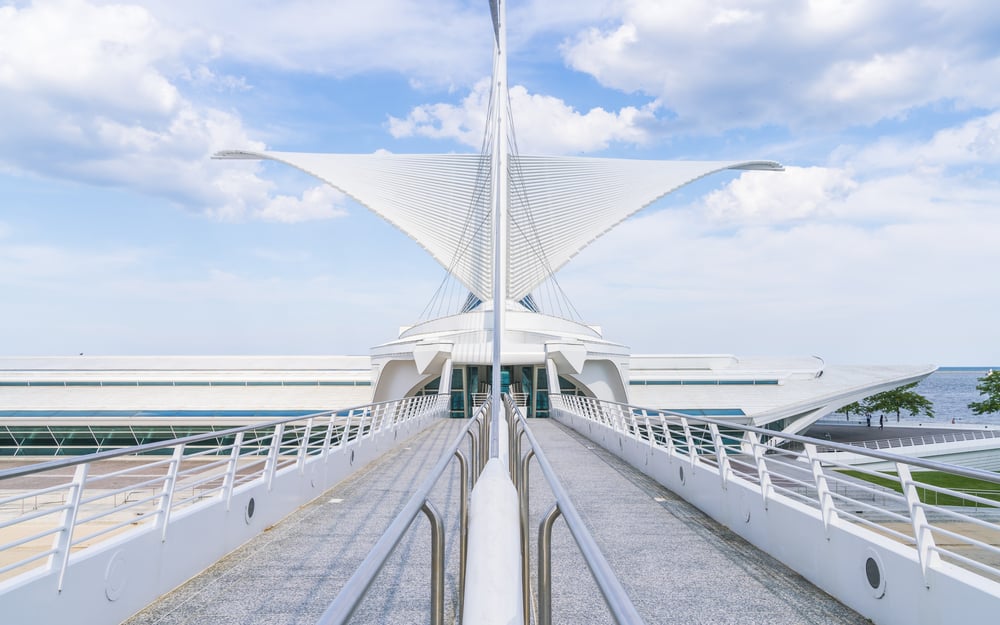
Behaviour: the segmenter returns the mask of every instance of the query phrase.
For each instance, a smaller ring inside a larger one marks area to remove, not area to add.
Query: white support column
[[[494,296],[493,335],[492,406],[495,415],[502,414],[501,390],[502,340],[505,328],[508,275],[508,112],[506,34],[506,24],[505,1],[496,0],[496,8],[494,109],[495,117],[493,144],[493,181],[494,191],[492,208],[493,218],[493,292]]]
[[[439,395],[448,395],[450,398],[453,372],[453,362],[451,358],[447,358],[442,367],[439,386]]]

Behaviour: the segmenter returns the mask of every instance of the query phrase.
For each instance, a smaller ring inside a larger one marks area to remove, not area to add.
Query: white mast
[[[495,415],[501,414],[501,340],[504,333],[508,274],[507,268],[508,226],[507,210],[508,172],[508,103],[505,4],[504,0],[491,0],[491,8],[493,15],[495,38],[493,101],[495,117],[492,161],[494,190],[492,211],[494,219],[493,228],[493,303],[494,309],[493,326],[492,410]]]

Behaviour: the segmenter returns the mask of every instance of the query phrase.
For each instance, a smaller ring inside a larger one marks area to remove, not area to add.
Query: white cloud
[[[857,190],[858,184],[848,173],[840,169],[813,167],[806,168],[788,167],[785,172],[767,175],[745,173],[721,189],[709,193],[703,200],[708,215],[713,219],[724,222],[767,223],[822,217],[834,211],[834,203],[841,202]]]
[[[588,318],[602,322],[607,336],[648,351],[790,354],[815,352],[834,362],[994,362],[1000,333],[992,319],[1000,301],[1000,285],[991,274],[1000,260],[996,243],[1000,238],[1000,182],[992,175],[972,177],[961,165],[992,162],[994,115],[987,115],[940,131],[926,141],[878,146],[882,168],[872,170],[864,165],[874,157],[866,147],[838,153],[838,166],[789,169],[782,173],[748,172],[687,206],[640,214],[593,244],[560,273],[560,282]],[[986,156],[978,162],[969,152],[985,144]],[[620,314],[622,300],[629,302],[627,315]]]
[[[213,152],[226,148],[264,149],[263,143],[253,140],[238,115],[198,103],[184,95],[178,85],[194,81],[229,90],[245,88],[239,79],[214,74],[199,61],[214,54],[214,39],[197,31],[182,32],[158,21],[147,9],[134,5],[98,5],[79,0],[65,0],[0,9],[0,140],[0,168],[133,190],[169,199],[186,208],[229,219],[258,218],[291,221],[334,217],[342,213],[330,204],[335,198],[326,191],[308,190],[298,200],[278,191],[273,183],[258,176],[259,164],[210,161]]]
[[[218,51],[228,57],[252,64],[343,77],[374,71],[398,72],[428,84],[443,85],[466,82],[489,67],[491,28],[486,4],[447,0],[430,3],[407,0],[378,0],[318,3],[307,0],[293,0],[249,3],[237,0],[218,0],[211,2],[195,0],[149,0],[144,2],[166,21],[187,28],[212,32]]]
[[[587,28],[565,42],[562,51],[571,67],[594,75],[602,84],[628,92],[643,92],[659,99],[688,126],[714,132],[735,126],[782,125],[832,127],[866,124],[902,115],[912,108],[942,102],[961,107],[1000,107],[1000,46],[989,24],[1000,18],[1000,7],[981,3],[949,4],[915,3],[898,0],[882,2],[790,2],[782,0],[761,0],[738,10],[724,0],[664,2],[633,0],[619,4],[616,17],[608,26]]]
[[[597,107],[583,113],[556,97],[530,93],[520,84],[510,88],[511,104],[520,151],[528,153],[569,153],[590,152],[604,149],[613,143],[643,144],[651,138],[650,128],[657,123],[655,113],[659,104],[654,101],[641,108],[627,106],[616,112]],[[478,82],[470,93],[457,105],[442,103],[420,105],[411,110],[404,120],[390,116],[388,124],[390,133],[395,137],[420,136],[453,139],[471,147],[481,146],[490,94],[490,81],[485,79]]]

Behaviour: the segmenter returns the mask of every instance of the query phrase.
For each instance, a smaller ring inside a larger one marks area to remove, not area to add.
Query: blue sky
[[[683,189],[602,237],[559,272],[560,283],[585,321],[603,326],[607,338],[630,345],[636,353],[734,353],[738,355],[819,355],[834,363],[1000,364],[1000,176],[1000,5],[984,0],[674,1],[522,1],[509,6],[512,99],[521,151],[657,159],[771,158],[785,163],[787,172],[720,175]],[[0,354],[362,354],[419,317],[444,273],[415,243],[335,191],[297,172],[271,164],[211,161],[210,153],[229,148],[341,152],[466,152],[478,149],[492,40],[486,1],[241,2],[53,0],[0,5]]]

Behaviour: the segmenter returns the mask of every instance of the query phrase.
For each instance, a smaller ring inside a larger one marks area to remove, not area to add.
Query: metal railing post
[[[822,516],[825,530],[828,530],[830,525],[838,519],[834,498],[829,488],[826,476],[823,471],[815,444],[807,443],[803,445],[805,453],[810,464],[813,478],[816,488],[817,498]]]
[[[302,439],[298,453],[296,463],[300,473],[304,473],[304,465],[308,452],[308,448],[311,436],[314,419],[309,417],[305,425]]]
[[[89,463],[78,465],[70,485],[70,491],[67,503],[60,522],[61,530],[55,536],[53,547],[53,553],[50,557],[48,566],[50,570],[58,564],[59,572],[57,583],[57,591],[61,592],[71,550],[73,533],[79,511],[83,491],[85,487],[89,470]]]
[[[478,454],[479,447],[477,437],[472,428],[466,429],[466,434],[469,438],[470,454],[470,472],[471,484],[474,485],[478,476],[480,470]]]
[[[459,511],[460,523],[459,597],[464,597],[466,566],[468,550],[468,502],[470,489],[469,484],[469,468],[465,457],[460,450],[456,450],[455,455],[459,462],[460,482],[460,507]],[[461,622],[461,616],[458,621]]]
[[[444,530],[440,515],[431,502],[427,499],[421,509],[430,521],[431,529],[431,625],[443,625],[444,621]]]
[[[731,473],[731,469],[729,459],[725,449],[721,434],[716,424],[712,423],[709,426],[716,452],[719,472],[723,490],[727,489],[729,477]]]
[[[764,509],[768,510],[768,504],[773,488],[771,482],[770,473],[767,466],[758,436],[755,432],[746,432],[747,439],[751,448],[751,454],[753,458],[757,469],[758,477]]]
[[[896,468],[909,513],[917,549],[917,553],[925,583],[928,583],[927,573],[929,567],[938,564],[940,557],[936,549],[936,544],[931,527],[928,522],[908,465],[897,461]]]
[[[322,454],[325,463],[329,456],[332,439],[333,429],[335,425],[336,417],[332,414],[330,414],[326,431],[324,437],[322,450]]]
[[[268,491],[271,491],[273,477],[276,471],[279,456],[284,432],[284,423],[277,424],[272,434],[272,439],[268,455],[265,463],[264,476],[266,486]]]
[[[538,547],[538,625],[551,625],[552,620],[551,609],[552,605],[551,588],[551,543],[552,529],[555,521],[561,513],[557,504],[553,505],[539,524]]]
[[[348,410],[347,414],[344,418],[344,422],[343,429],[340,436],[339,447],[345,447],[349,441],[350,433],[351,417],[352,419],[353,410]]]
[[[222,496],[226,503],[226,511],[230,510],[231,499],[235,483],[241,448],[244,436],[244,432],[237,433],[235,438],[223,483]]]
[[[521,482],[519,487],[520,503],[520,509],[522,577],[523,617],[525,625],[529,623],[530,609],[530,544],[529,540],[530,494],[530,479],[529,475],[530,463],[535,454],[534,449],[529,448],[521,460],[519,473]]]
[[[156,513],[157,517],[157,524],[161,530],[161,541],[165,543],[169,522],[170,512],[176,487],[176,480],[177,476],[183,456],[185,446],[183,444],[175,447],[173,455],[168,467]]]
[[[696,463],[697,457],[697,452],[695,448],[694,440],[691,431],[690,426],[687,419],[681,416],[680,421],[683,431],[688,449],[687,450],[692,466]]]

